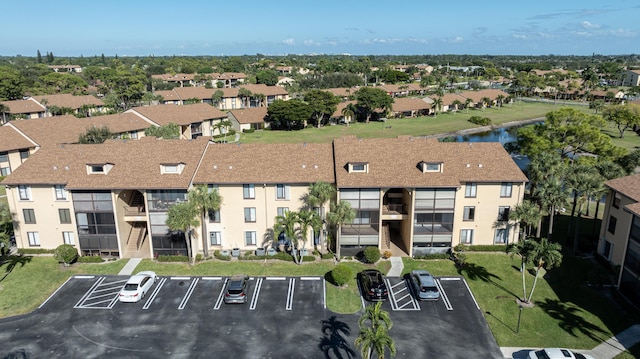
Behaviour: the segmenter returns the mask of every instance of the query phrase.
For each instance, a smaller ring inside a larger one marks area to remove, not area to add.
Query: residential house
[[[377,246],[381,251],[389,250],[398,255],[418,256],[433,253],[444,253],[458,244],[505,244],[517,241],[518,229],[508,223],[508,212],[523,200],[527,178],[499,143],[462,143],[440,142],[436,139],[427,139],[404,136],[396,138],[362,139],[354,137],[346,137],[334,140],[335,175],[339,201],[346,200],[357,213],[354,221],[341,227],[338,234],[338,255],[355,255],[367,246]]]
[[[7,176],[22,164],[30,155],[36,151],[38,145],[27,137],[22,134],[13,127],[7,126],[0,126],[0,138],[2,139],[0,142],[0,176]]]
[[[17,118],[22,118],[29,119],[45,117],[47,111],[46,107],[38,102],[33,98],[27,98],[29,99],[20,100],[0,101],[0,104],[5,105],[9,110],[3,114],[3,122],[5,115],[12,119]]]
[[[245,84],[240,87],[226,88],[216,88],[210,89],[202,87],[179,87],[166,91],[156,91],[155,94],[162,96],[163,100],[161,102],[164,104],[174,104],[183,105],[188,100],[194,99],[201,102],[211,104],[221,110],[227,110],[252,107],[268,106],[275,100],[289,100],[288,92],[282,86],[273,86],[250,84]],[[217,91],[222,91],[222,98],[215,103],[213,99],[214,95]],[[251,93],[251,96],[242,96],[240,90],[242,87]]]
[[[499,95],[505,100],[509,98],[509,94],[501,90],[497,89],[483,89],[476,91],[462,91],[459,95],[465,98],[469,98],[474,102],[472,102],[474,107],[481,107],[486,106],[490,107],[497,104]],[[482,99],[487,98],[491,100],[491,103],[483,104]]]
[[[177,74],[164,74],[152,75],[151,78],[153,79],[162,81],[163,83],[175,85],[179,87],[192,86],[196,86],[194,79],[196,75],[194,74],[187,74],[179,73]]]
[[[81,73],[82,71],[82,67],[78,65],[48,65],[47,67],[55,72],[62,72]]]
[[[252,130],[260,130],[269,127],[266,120],[268,111],[266,107],[258,107],[254,108],[250,108],[230,110],[228,113],[228,120],[232,123],[232,127],[235,131],[240,132],[251,129]]]
[[[245,82],[247,75],[243,73],[229,72],[223,73],[213,73],[212,76],[213,79],[211,84],[215,87],[231,88],[239,86]]]
[[[216,123],[227,119],[227,114],[206,103],[197,103],[186,105],[163,105],[136,107],[128,110],[124,113],[131,113],[136,115],[153,125],[160,126],[164,126],[173,123],[179,125],[182,139],[194,139],[200,136],[213,136]]]
[[[605,183],[609,190],[606,199],[603,220],[601,226],[597,252],[614,267],[619,267],[617,282],[617,288],[625,297],[637,307],[640,307],[640,174],[610,180]]]
[[[50,95],[33,96],[32,98],[42,105],[46,107],[49,115],[53,115],[51,110],[52,106],[61,109],[65,108],[73,110],[73,114],[82,114],[86,116],[90,116],[94,114],[104,112],[104,107],[105,105],[103,101],[91,95],[80,95],[76,96],[71,94],[56,94]]]
[[[640,86],[640,70],[628,70],[623,73],[623,77],[620,83],[620,86],[628,86],[626,87]]]
[[[400,97],[394,99],[391,112],[392,112],[393,117],[409,117],[424,116],[429,114],[431,110],[432,105],[428,103],[421,99],[417,98]]]
[[[324,90],[329,92],[342,99],[342,101],[348,101],[359,88],[357,85],[356,87],[348,88],[331,88]]]

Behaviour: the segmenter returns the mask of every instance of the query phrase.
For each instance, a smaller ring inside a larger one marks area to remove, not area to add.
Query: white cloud
[[[582,23],[582,27],[586,29],[599,29],[600,27],[600,25],[594,24],[588,21],[583,21]]]
[[[284,44],[289,45],[293,45],[295,44],[294,39],[288,38],[290,39],[286,39],[281,42]]]

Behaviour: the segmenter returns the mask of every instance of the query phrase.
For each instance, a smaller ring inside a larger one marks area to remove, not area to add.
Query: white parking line
[[[477,309],[480,310],[480,308],[468,284],[464,278],[463,281],[467,289],[473,300],[475,304]]]
[[[442,299],[446,309],[449,311],[452,311],[453,309],[447,296],[446,293],[442,287],[441,282],[440,284],[440,279],[436,279],[435,282],[437,287],[440,292]]]
[[[292,310],[292,305],[295,287],[295,278],[290,278],[289,282],[289,286],[287,295],[286,310]]]
[[[158,284],[143,306],[142,309],[148,309],[155,298],[159,292],[166,282],[168,278],[161,278],[160,282]]]
[[[323,285],[323,309],[326,309],[326,281],[322,281]]]
[[[38,308],[42,308],[59,290],[73,277],[70,277],[47,298]]]
[[[170,277],[171,280],[189,280],[192,278],[188,277]]]
[[[269,280],[286,280],[286,277],[267,277],[264,279]]]
[[[392,291],[393,286],[391,286],[390,281],[386,278],[385,277],[385,281],[388,289],[390,302],[392,310],[397,310],[397,304],[395,300],[395,296],[393,290]]]
[[[95,276],[85,275],[76,275],[72,278],[81,279],[91,279],[95,278]]]
[[[249,309],[251,310],[255,310],[257,303],[260,291],[261,286],[263,281],[263,278],[258,278],[253,294]]]
[[[219,310],[223,301],[223,297],[226,286],[227,286],[228,278],[225,278],[225,280],[219,295],[213,309],[215,310]]]
[[[223,278],[221,277],[202,277],[202,280],[220,280]]]
[[[90,296],[95,288],[106,278],[102,277],[98,279],[93,285],[85,294],[76,304],[74,307],[75,308],[80,308],[82,307],[82,303]]]
[[[389,293],[390,302],[392,310],[399,311],[403,310],[406,311],[417,311],[421,310],[420,306],[418,302],[413,296],[410,291],[408,285],[404,280],[392,285],[388,279],[385,279]],[[400,302],[407,300],[406,302],[402,303]]]
[[[184,309],[197,284],[199,280],[199,278],[195,278],[190,285],[182,301],[178,307],[178,311]]]
[[[323,278],[319,277],[301,277],[300,279],[304,281],[305,280],[320,280]]]

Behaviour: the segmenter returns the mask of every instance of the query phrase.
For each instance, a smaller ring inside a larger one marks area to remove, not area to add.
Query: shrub
[[[312,262],[316,260],[316,257],[314,256],[303,256],[302,258],[302,262]]]
[[[451,256],[447,253],[432,253],[434,254],[430,254],[414,256],[414,259],[422,259],[426,260],[439,259],[449,259],[450,257]]]
[[[180,255],[159,255],[156,259],[160,262],[188,262],[189,260],[188,256]]]
[[[104,259],[102,257],[98,256],[82,256],[77,259],[78,264],[79,263],[100,263],[104,262]]]
[[[255,129],[251,128],[249,129],[243,129],[242,132],[245,133],[254,133],[255,131]]]
[[[200,253],[196,255],[195,260],[195,261],[199,262],[197,261],[203,261],[205,259],[203,254],[200,254]]]
[[[382,257],[386,259],[387,259],[391,257],[392,257],[392,252],[388,250],[387,250],[383,252]]]
[[[68,265],[75,261],[78,257],[78,253],[76,248],[69,244],[64,244],[57,247],[54,252],[54,257],[57,261]]]
[[[486,126],[491,125],[491,121],[489,118],[485,117],[483,118],[479,116],[471,116],[469,120],[468,121],[474,124],[482,126]]]
[[[381,255],[379,250],[377,247],[369,246],[367,247],[366,247],[363,254],[363,258],[366,263],[375,263],[380,259]]]
[[[332,253],[324,253],[326,254],[321,254],[321,259],[332,259],[334,258],[334,254]]]
[[[293,257],[289,254],[284,252],[279,252],[272,256],[271,257],[271,258],[286,261],[293,261]]]
[[[471,245],[473,246],[468,246],[464,249],[467,251],[486,252],[498,252],[505,253],[506,251],[506,245]]]
[[[51,249],[37,248],[19,248],[17,249],[19,254],[52,254],[56,251]]]
[[[220,250],[215,250],[214,253],[214,257],[219,260],[230,261],[231,259],[231,257],[229,255],[225,256],[221,254]]]
[[[344,264],[338,264],[331,272],[331,276],[333,283],[338,286],[342,286],[346,284],[352,277],[352,273],[351,268]]]
[[[454,251],[457,252],[462,252],[468,250],[468,246],[464,244],[460,243],[454,247]]]

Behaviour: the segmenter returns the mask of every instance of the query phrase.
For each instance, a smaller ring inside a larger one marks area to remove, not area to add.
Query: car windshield
[[[544,350],[539,350],[534,352],[537,358],[542,359],[550,359]]]
[[[421,290],[423,292],[436,292],[437,290],[437,288],[435,287],[422,287]]]
[[[240,289],[229,289],[228,292],[229,294],[238,295],[236,294],[241,294],[242,292],[242,290]]]
[[[134,283],[127,283],[124,288],[124,290],[130,291],[134,291],[138,289],[138,285]]]

